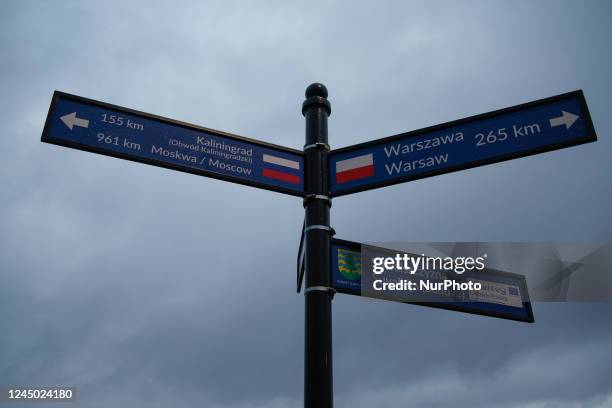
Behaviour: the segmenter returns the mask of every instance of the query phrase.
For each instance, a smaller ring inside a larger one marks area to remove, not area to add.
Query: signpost
[[[331,198],[338,196],[595,141],[596,137],[583,94],[578,91],[337,150],[329,151],[327,121],[331,111],[326,88],[321,84],[312,84],[307,88],[302,110],[306,124],[306,143],[302,151],[274,145],[61,92],[54,93],[42,136],[45,142],[167,168],[302,197],[305,210],[305,217],[297,263],[299,292],[304,277],[305,313],[304,406],[310,408],[328,408],[333,406],[331,300],[335,292],[368,296],[361,289],[361,251],[356,243],[332,239],[334,232],[330,225]],[[493,301],[485,294],[475,298],[442,298],[434,302],[409,302],[423,305],[529,322],[534,321],[523,276],[488,270],[475,277],[496,290],[505,290],[507,302]]]
[[[275,191],[302,197],[304,190],[304,167],[303,152],[177,121],[56,91],[54,94],[41,141],[64,146],[219,179]]]
[[[304,231],[305,235],[305,308],[304,403],[305,407],[333,407],[332,337],[331,302],[333,294],[330,284],[330,254],[329,250],[333,231],[330,225],[330,213],[331,201],[328,195],[329,187],[327,173],[328,156],[329,152],[327,119],[331,112],[330,104],[327,99],[327,89],[321,84],[311,84],[306,91],[306,98],[301,108],[306,121],[305,154],[306,177],[304,205],[305,211]]]
[[[330,155],[330,184],[332,196],[339,196],[498,162],[595,141],[596,137],[582,90],[561,95],[430,127],[332,151]]]
[[[429,292],[399,292],[390,296],[388,292],[378,292],[367,286],[373,282],[370,268],[363,265],[374,256],[395,256],[403,252],[369,246],[363,251],[362,244],[332,238],[331,254],[332,270],[332,286],[337,292],[359,296],[363,296],[395,301],[493,317],[533,323],[534,317],[528,293],[525,276],[518,274],[488,269],[478,272],[466,272],[462,275],[455,275],[438,269],[417,271],[412,277],[415,282],[437,276],[437,281],[448,278],[458,279],[464,282],[472,281],[481,283],[484,289],[477,291],[460,291],[435,293]],[[364,277],[368,272],[370,276]]]

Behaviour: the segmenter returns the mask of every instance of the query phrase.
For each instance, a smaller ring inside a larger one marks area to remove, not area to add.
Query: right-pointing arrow
[[[576,121],[579,117],[580,116],[564,111],[562,111],[562,116],[550,119],[550,126],[553,127],[564,125],[566,126],[566,130],[570,128]]]
[[[87,128],[89,124],[89,120],[85,119],[79,118],[76,116],[76,112],[75,112],[68,114],[61,117],[60,118],[69,129],[72,130],[74,126],[83,127]]]

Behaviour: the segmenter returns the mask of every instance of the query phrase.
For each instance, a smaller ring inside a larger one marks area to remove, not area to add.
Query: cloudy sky
[[[331,223],[342,239],[379,242],[482,241],[611,242],[612,164],[611,66],[612,2],[592,1],[248,2],[152,2],[3,1],[0,5],[0,118],[2,124],[0,174],[0,386],[68,385],[77,387],[78,402],[69,407],[169,407],[264,408],[301,407],[303,392],[303,296],[295,293],[295,259],[304,209],[298,198],[41,143],[39,138],[54,89],[295,148],[304,145],[304,121],[300,111],[305,86],[317,80],[327,85],[332,106],[330,144],[340,147],[583,88],[599,138],[596,143],[371,191],[334,200]],[[535,303],[535,325],[400,304],[376,302],[338,294],[334,300],[334,386],[336,407],[407,407],[600,408],[612,406],[611,303]]]

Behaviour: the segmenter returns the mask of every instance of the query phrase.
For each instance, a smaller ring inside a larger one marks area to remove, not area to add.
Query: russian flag
[[[265,177],[293,184],[300,184],[301,180],[299,175],[300,163],[297,161],[287,159],[276,156],[265,154],[263,154],[263,158],[264,166],[262,175]]]
[[[367,154],[365,155],[359,156],[336,162],[336,183],[344,183],[361,179],[373,176],[374,174],[373,154]]]

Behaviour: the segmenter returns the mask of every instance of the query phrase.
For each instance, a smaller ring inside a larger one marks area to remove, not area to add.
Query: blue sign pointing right
[[[595,141],[596,136],[582,90],[565,94],[431,127],[332,151],[330,155],[330,192],[332,196],[338,196],[493,163]]]

